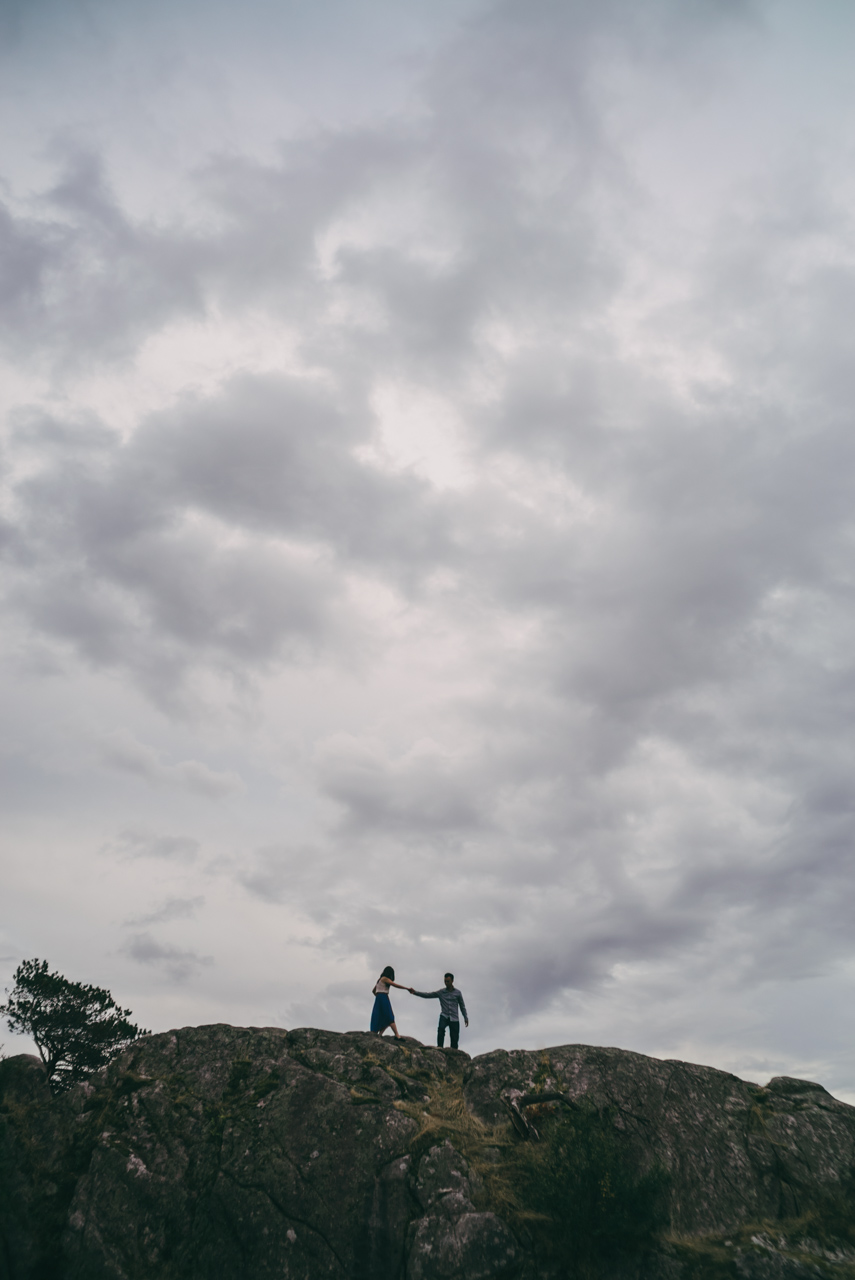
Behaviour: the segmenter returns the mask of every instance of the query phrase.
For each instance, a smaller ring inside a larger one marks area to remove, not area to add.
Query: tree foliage
[[[14,987],[0,1010],[12,1031],[29,1034],[35,1042],[47,1070],[48,1079],[54,1092],[64,1089],[106,1064],[112,1056],[139,1036],[148,1033],[129,1021],[131,1010],[120,1008],[107,990],[88,984],[71,982],[58,973],[49,971],[47,960],[24,960],[14,973]]]

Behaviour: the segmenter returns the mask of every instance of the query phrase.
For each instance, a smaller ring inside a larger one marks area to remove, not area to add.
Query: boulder
[[[79,1170],[75,1149],[72,1112],[50,1094],[45,1068],[38,1057],[21,1055],[0,1061],[0,1280],[47,1278],[61,1272],[61,1236]]]
[[[104,1070],[66,1094],[51,1096],[38,1060],[18,1057],[0,1064],[0,1280],[324,1280],[546,1280],[570,1273],[562,1260],[539,1246],[544,1216],[520,1191],[520,1155],[566,1106],[600,1117],[633,1171],[665,1170],[665,1232],[655,1249],[603,1261],[603,1280],[690,1280],[695,1277],[855,1276],[855,1258],[842,1246],[786,1236],[815,1203],[850,1195],[855,1156],[855,1111],[814,1083],[777,1077],[762,1088],[708,1067],[653,1059],[618,1049],[568,1045],[538,1052],[498,1050],[480,1057],[367,1034],[218,1026],[183,1029],[139,1040]],[[511,1102],[533,1121],[514,1128]]]

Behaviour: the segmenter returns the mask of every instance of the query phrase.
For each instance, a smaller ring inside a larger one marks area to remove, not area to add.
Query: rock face
[[[496,1052],[471,1060],[465,1054],[353,1033],[217,1027],[189,1028],[141,1040],[91,1081],[56,1099],[49,1095],[37,1060],[17,1057],[0,1064],[0,1280],[324,1280],[529,1280],[575,1274],[570,1263],[538,1251],[541,1213],[515,1195],[522,1139],[510,1123],[513,1098],[558,1094],[607,1116],[626,1161],[642,1175],[655,1167],[668,1171],[665,1237],[642,1254],[614,1256],[596,1274],[639,1280],[741,1277],[855,1276],[855,1251],[790,1228],[826,1202],[846,1214],[855,1163],[855,1111],[809,1082],[777,1078],[763,1089],[711,1068],[656,1060],[616,1049],[568,1046],[541,1052]],[[561,1103],[534,1107],[541,1129]]]
[[[821,1186],[837,1188],[855,1169],[855,1109],[834,1099],[821,1085],[779,1076],[762,1089],[716,1069],[674,1061],[663,1061],[616,1049],[570,1046],[546,1050],[545,1081],[577,1096],[614,1108],[628,1139],[642,1157],[660,1161],[671,1173],[670,1216],[673,1229],[690,1235],[733,1229],[742,1222],[798,1216],[811,1192]],[[515,1087],[532,1088],[543,1065],[537,1053],[496,1051],[473,1060],[466,1074],[465,1091],[468,1105],[482,1120],[493,1121],[502,1116],[502,1094]]]

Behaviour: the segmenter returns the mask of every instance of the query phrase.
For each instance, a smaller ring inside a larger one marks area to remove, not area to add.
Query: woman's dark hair
[[[395,971],[391,966],[387,966],[382,972],[381,977],[389,978],[390,980],[394,981],[395,977]]]

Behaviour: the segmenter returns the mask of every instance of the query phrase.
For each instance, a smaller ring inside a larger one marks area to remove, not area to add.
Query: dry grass
[[[468,1110],[460,1081],[433,1077],[426,1087],[430,1100],[425,1106],[399,1100],[393,1106],[416,1121],[418,1129],[409,1146],[415,1160],[433,1147],[448,1139],[467,1161],[473,1176],[470,1183],[475,1204],[478,1209],[489,1209],[505,1219],[518,1223],[537,1216],[528,1213],[521,1202],[515,1186],[516,1174],[511,1152],[520,1144],[509,1121],[487,1126]]]

